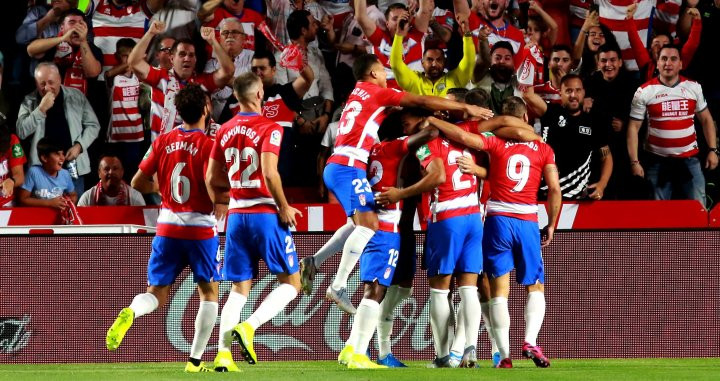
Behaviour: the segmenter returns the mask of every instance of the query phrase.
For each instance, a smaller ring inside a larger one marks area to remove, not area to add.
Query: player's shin
[[[189,358],[199,360],[201,359],[206,347],[217,319],[218,311],[218,303],[209,301],[201,301],[198,310],[195,321],[195,331]]]
[[[134,318],[136,318],[152,312],[158,308],[159,302],[157,298],[151,293],[143,293],[135,296],[129,307],[134,313]]]
[[[528,293],[525,311],[525,342],[526,342],[533,346],[537,346],[537,337],[543,322],[546,308],[544,293],[540,291],[533,291]]]
[[[247,300],[247,297],[239,293],[232,291],[231,290],[221,312],[219,332],[218,351],[225,350],[230,350],[233,338],[231,333],[233,328],[239,323],[241,312]]]
[[[375,233],[372,229],[362,226],[356,226],[345,242],[341,259],[337,272],[332,284],[332,288],[335,290],[339,290],[346,287],[348,278],[355,266],[368,242]]]
[[[412,288],[401,287],[396,285],[389,287],[383,300],[380,304],[380,312],[377,329],[378,343],[378,360],[386,357],[391,352],[391,334],[393,329],[394,313],[395,309],[401,302],[412,294]]]
[[[491,354],[495,354],[495,353],[499,352],[496,341],[493,334],[492,325],[490,319],[490,306],[489,302],[481,302],[482,320],[489,339],[491,344]]]
[[[254,330],[277,315],[281,311],[297,296],[298,292],[294,286],[286,283],[281,283],[278,287],[271,292],[260,305],[257,309],[246,321]]]
[[[438,358],[443,358],[449,354],[449,347],[447,342],[448,328],[447,322],[450,317],[450,310],[447,300],[447,296],[450,290],[443,290],[431,288],[430,291],[430,320],[436,354]]]
[[[327,242],[321,248],[314,256],[314,263],[316,267],[320,267],[323,262],[343,249],[345,243],[355,227],[352,219],[348,218],[346,224],[339,228]]]
[[[509,343],[509,337],[510,319],[508,307],[508,302],[506,297],[495,297],[490,300],[490,318],[495,339],[502,359],[510,358]]]
[[[463,323],[465,330],[465,347],[473,346],[477,345],[480,321],[481,321],[481,309],[476,286],[461,286],[459,289],[459,293],[461,298],[460,307],[463,319]]]
[[[380,312],[380,306],[378,302],[374,300],[365,298],[361,300],[356,312],[353,325],[353,331],[357,330],[357,338],[354,344],[355,353],[364,355],[366,353],[370,340],[371,340],[377,326],[378,319]]]

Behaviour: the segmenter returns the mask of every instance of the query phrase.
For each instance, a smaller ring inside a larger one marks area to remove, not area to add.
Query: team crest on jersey
[[[23,156],[23,150],[20,144],[19,143],[12,146],[12,154],[13,158],[19,158]]]
[[[383,277],[384,279],[388,279],[389,278],[391,273],[391,270],[388,266],[385,271]]]
[[[565,127],[567,122],[567,121],[563,115],[560,115],[558,122],[558,126],[561,127]]]
[[[417,156],[419,160],[424,160],[431,155],[430,150],[427,144],[426,144],[422,146],[416,151],[416,156]]]
[[[152,152],[152,146],[150,146],[148,150],[144,156],[143,155],[143,160],[148,158]]]
[[[358,195],[359,202],[361,206],[366,206],[367,202],[366,203],[366,198],[364,194],[359,194],[361,195]]]
[[[292,255],[288,255],[287,259],[289,267],[293,267],[294,265],[294,259]]]
[[[368,170],[369,180],[370,185],[373,186],[377,184],[382,179],[383,173],[383,169],[382,164],[378,161],[372,161]]]
[[[280,146],[282,137],[280,131],[276,130],[272,132],[270,138],[270,143],[277,146]]]

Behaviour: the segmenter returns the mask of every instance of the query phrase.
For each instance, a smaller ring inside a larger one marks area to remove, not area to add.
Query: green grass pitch
[[[141,380],[145,381],[198,379],[209,380],[290,380],[295,381],[304,380],[321,381],[372,380],[395,381],[405,380],[416,381],[423,380],[444,381],[467,380],[520,380],[524,381],[541,380],[555,381],[570,380],[590,381],[597,380],[720,380],[720,358],[703,359],[629,359],[553,360],[551,368],[538,369],[528,360],[515,360],[513,369],[491,369],[489,361],[481,361],[481,369],[426,369],[427,362],[409,362],[410,368],[404,369],[372,370],[348,370],[331,361],[262,362],[254,366],[242,364],[243,373],[237,374],[219,373],[183,374],[184,363],[121,363],[99,364],[0,364],[0,380],[83,381],[88,380],[109,381],[118,380],[127,381]]]

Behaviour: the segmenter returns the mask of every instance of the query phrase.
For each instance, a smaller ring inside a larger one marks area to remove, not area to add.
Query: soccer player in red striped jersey
[[[355,314],[355,309],[352,305],[346,292],[347,279],[366,245],[378,227],[378,219],[374,209],[373,193],[367,179],[366,168],[370,149],[378,142],[378,128],[386,116],[386,109],[393,106],[412,107],[421,107],[431,110],[463,111],[472,116],[488,118],[492,116],[492,111],[480,107],[468,105],[433,96],[419,96],[409,93],[387,88],[387,73],[379,59],[374,55],[367,54],[356,58],[353,69],[357,84],[348,99],[340,120],[334,152],[324,170],[323,178],[328,188],[342,205],[348,219],[347,224],[340,228],[316,256],[303,260],[303,268],[314,269],[303,276],[304,292],[309,293],[312,287],[312,279],[315,267],[320,265],[314,259],[324,252],[322,261],[342,248],[343,255],[335,278],[326,292],[327,298],[335,302],[343,310],[351,314]]]
[[[461,142],[469,148],[486,151],[490,156],[489,181],[491,185],[491,192],[487,207],[488,211],[482,245],[484,260],[484,271],[489,274],[491,290],[490,311],[493,333],[502,358],[497,367],[512,368],[509,349],[509,329],[510,321],[507,302],[509,294],[509,273],[515,268],[518,283],[526,287],[528,294],[525,314],[526,320],[526,335],[522,351],[524,356],[532,359],[538,367],[546,367],[551,364],[535,341],[545,314],[544,285],[544,268],[540,248],[549,244],[553,237],[555,223],[560,212],[561,198],[557,168],[554,163],[554,154],[550,146],[540,141],[538,136],[529,134],[534,140],[503,139],[489,134],[475,135],[449,124],[439,124],[438,128],[450,139]],[[548,225],[544,228],[542,239],[539,233],[537,213],[537,193],[543,176],[549,188],[548,207]],[[503,114],[522,116],[527,122],[527,109],[523,101],[516,97],[511,97],[503,103]],[[501,130],[495,131],[506,137],[511,137]]]
[[[283,132],[283,127],[261,115],[264,92],[261,79],[253,73],[246,73],[237,77],[233,82],[234,94],[240,105],[240,111],[234,118],[222,125],[216,136],[207,176],[208,189],[215,203],[229,203],[225,256],[222,271],[223,280],[233,281],[232,288],[221,314],[220,325],[219,350],[215,361],[216,371],[239,371],[230,354],[230,347],[233,336],[238,340],[246,361],[254,365],[257,360],[253,347],[253,337],[257,328],[274,317],[297,296],[300,285],[299,269],[295,247],[289,227],[296,225],[296,217],[300,212],[289,205],[283,191],[281,179],[277,167]],[[247,299],[261,258],[272,274],[276,275],[280,285],[270,293],[248,319],[239,324],[240,312]]]
[[[153,175],[157,172],[162,200],[162,204],[157,222],[157,231],[148,265],[148,292],[136,295],[129,307],[123,309],[107,333],[106,342],[108,350],[116,350],[135,319],[151,312],[166,303],[172,283],[187,265],[192,269],[200,298],[200,305],[195,324],[196,330],[185,372],[207,372],[213,370],[204,365],[201,358],[213,329],[218,311],[218,261],[216,257],[218,245],[213,207],[205,185],[205,173],[213,142],[204,134],[205,120],[209,116],[205,103],[205,94],[199,85],[188,85],[175,96],[176,108],[183,118],[184,123],[156,140],[148,151],[132,181],[132,187],[146,194],[154,191]]]

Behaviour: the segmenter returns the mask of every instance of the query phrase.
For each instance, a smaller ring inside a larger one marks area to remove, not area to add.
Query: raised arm
[[[492,110],[472,105],[469,105],[453,101],[443,98],[435,96],[419,96],[411,93],[407,93],[400,99],[400,106],[405,107],[420,107],[435,111],[461,111],[466,113],[471,117],[475,117],[487,119],[493,116]]]
[[[198,11],[197,16],[202,23],[206,23],[213,20],[214,16],[214,12],[216,8],[217,8],[222,4],[224,0],[209,0],[204,3]]]
[[[414,25],[417,30],[423,33],[427,32],[430,24],[433,17],[432,15],[435,7],[434,0],[419,0],[419,7],[414,19]]]
[[[366,37],[369,38],[375,31],[377,27],[375,23],[369,16],[367,12],[367,7],[366,0],[354,0],[354,17],[356,21],[357,21]]]
[[[467,20],[471,12],[470,7],[467,0],[453,0],[454,13],[457,20],[462,19]]]
[[[547,109],[547,104],[539,95],[535,94],[533,85],[528,87],[523,94],[523,99],[526,103],[528,107],[534,114],[541,117],[546,113]]]
[[[551,46],[555,45],[557,39],[558,25],[555,21],[541,6],[537,1],[531,0],[529,4],[529,9],[533,10],[539,15],[548,27],[547,33],[547,37],[549,41]]]
[[[165,30],[165,23],[158,20],[154,20],[148,30],[138,42],[131,52],[128,57],[128,64],[133,72],[137,75],[140,80],[145,80],[150,72],[150,65],[145,59],[146,52],[150,43],[155,36],[164,32]]]
[[[637,3],[634,3],[627,7],[625,22],[629,41],[638,67],[642,68],[651,62],[651,58],[638,33],[634,20],[634,15],[637,8]]]
[[[599,13],[594,11],[593,12],[589,12],[584,22],[574,46],[573,51],[572,57],[576,62],[580,60],[582,56],[586,42],[590,27],[599,25]]]
[[[687,0],[686,5],[685,12],[682,14],[680,16],[677,23],[677,28],[678,34],[682,37],[687,37],[689,34],[691,26],[694,22],[695,16],[695,11],[699,17],[699,12],[697,9],[697,5],[699,4],[699,0]]]
[[[554,164],[547,164],[543,169],[543,173],[544,179],[548,187],[547,211],[548,217],[548,225],[543,228],[541,237],[542,243],[542,247],[546,247],[552,241],[558,217],[561,209],[562,197],[557,166]]]
[[[63,42],[67,42],[71,38],[71,33],[67,33],[62,36],[40,39],[36,39],[29,44],[26,49],[27,52],[30,57],[38,59],[42,58],[49,50],[54,48]]]
[[[478,46],[479,52],[477,61],[473,70],[473,81],[478,82],[486,75],[491,65],[491,60],[490,49],[488,39],[490,32],[488,28],[481,28],[478,35]]]
[[[93,53],[91,49],[87,38],[88,30],[88,26],[83,22],[79,22],[68,34],[72,34],[73,31],[78,34],[82,41],[80,47],[82,59],[82,66],[85,76],[90,78],[98,76],[102,70],[102,66]]]
[[[292,85],[295,92],[300,100],[305,95],[311,86],[315,78],[314,72],[309,64],[306,64],[303,69],[299,72],[299,76],[293,81]]]
[[[394,37],[391,49],[390,60],[390,65],[398,85],[403,89],[410,92],[415,93],[419,92],[417,85],[422,82],[420,75],[408,67],[403,58],[403,41],[408,32],[410,26],[407,21],[403,29],[398,25],[396,34]],[[407,16],[402,16],[401,19],[407,20]]]
[[[296,226],[296,215],[302,216],[302,213],[289,205],[283,191],[281,178],[279,173],[277,170],[278,156],[274,153],[270,152],[264,152],[261,154],[262,172],[266,185],[276,203],[280,220],[285,224],[289,226]]]
[[[684,67],[689,67],[691,63],[696,51],[699,46],[702,32],[702,20],[698,10],[694,8],[688,9],[686,14],[688,13],[692,14],[692,25],[687,40],[682,48],[681,57]]]
[[[463,87],[469,82],[473,74],[474,69],[476,65],[476,56],[475,45],[470,32],[467,28],[466,23],[461,23],[461,30],[463,34],[463,57],[456,68],[451,71],[448,75],[454,79],[456,86]]]
[[[217,40],[215,34],[215,30],[210,27],[201,27],[201,36],[212,48],[218,60],[219,65],[219,69],[213,72],[213,78],[215,85],[219,88],[226,86],[232,78],[235,70],[233,61]]]

